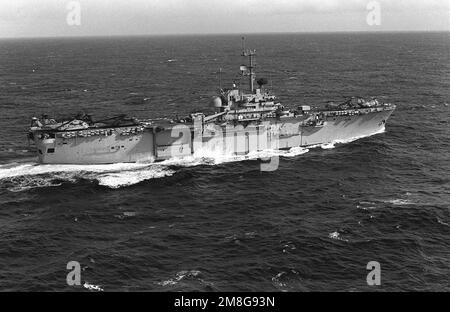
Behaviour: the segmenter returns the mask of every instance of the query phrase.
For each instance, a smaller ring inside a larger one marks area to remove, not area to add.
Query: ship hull
[[[368,114],[358,115],[327,117],[323,127],[309,127],[303,128],[301,146],[307,146],[331,143],[356,139],[370,136],[384,131],[386,123],[393,111],[391,110],[383,110],[385,111],[376,112]]]
[[[343,142],[383,132],[386,122],[394,110],[378,110],[373,112],[362,114],[328,114],[322,117],[320,123],[313,123],[307,122],[310,116],[296,116],[291,118],[271,119],[263,121],[221,125],[209,124],[173,125],[162,129],[158,128],[150,128],[140,133],[128,133],[124,135],[124,129],[110,129],[110,136],[95,135],[87,137],[80,137],[64,138],[61,133],[56,133],[53,138],[38,139],[39,135],[35,132],[34,139],[37,148],[39,162],[45,164],[101,164],[143,162],[151,162],[194,155],[204,156],[213,155],[241,155],[271,149],[287,149],[295,147],[305,147],[336,142]]]

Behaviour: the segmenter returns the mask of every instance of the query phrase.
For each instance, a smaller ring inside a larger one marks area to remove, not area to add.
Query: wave
[[[28,163],[20,164],[14,163],[0,166],[0,181],[7,185],[10,191],[17,192],[35,188],[60,186],[64,182],[75,182],[80,179],[97,180],[100,185],[112,188],[118,188],[135,184],[148,179],[159,178],[171,175],[175,172],[166,166],[157,164],[133,163],[134,164],[123,163],[107,165],[45,165],[33,163]]]
[[[331,239],[338,240],[346,242],[348,242],[348,240],[341,237],[341,233],[340,233],[336,231],[337,232],[329,233],[328,237]]]
[[[273,286],[279,290],[279,291],[286,292],[293,289],[294,285],[298,285],[298,282],[300,278],[299,276],[299,272],[293,269],[289,269],[278,273],[274,276],[271,278]]]
[[[409,205],[414,204],[412,201],[403,199],[391,199],[393,200],[388,200],[383,202],[399,206],[405,205]]]
[[[372,210],[377,209],[378,204],[377,202],[369,201],[359,201],[357,205],[356,206],[357,209],[366,210]]]
[[[13,163],[0,166],[0,180],[8,178],[23,176],[29,176],[46,174],[57,173],[86,172],[101,173],[107,171],[116,171],[129,170],[141,168],[149,165],[147,164],[134,163],[132,164],[124,163],[105,165],[55,165],[31,163]]]
[[[83,287],[89,290],[102,291],[103,291],[105,290],[98,285],[91,284],[87,282],[86,281],[83,285]]]
[[[286,283],[281,281],[282,276],[286,274],[286,272],[281,272],[279,273],[273,277],[272,278],[272,282],[276,288],[277,288],[284,292],[288,290],[285,289],[287,285]]]
[[[185,278],[196,278],[201,272],[197,270],[182,270],[184,271],[177,272],[175,277],[164,281],[158,282],[157,284],[161,286],[171,286],[175,285]]]
[[[156,166],[152,166],[141,170],[128,170],[119,172],[107,173],[99,175],[95,178],[100,185],[115,189],[136,184],[143,181],[171,176],[176,172],[167,168]]]
[[[62,185],[59,178],[55,177],[50,179],[43,177],[32,177],[25,176],[21,177],[16,177],[9,179],[9,183],[11,186],[7,189],[12,192],[19,192],[37,188],[57,187]]]

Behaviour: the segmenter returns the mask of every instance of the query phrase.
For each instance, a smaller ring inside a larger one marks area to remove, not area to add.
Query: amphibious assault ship
[[[134,162],[152,162],[211,153],[227,155],[243,155],[260,151],[314,146],[366,137],[383,131],[389,117],[395,109],[395,105],[382,102],[374,98],[366,99],[355,96],[340,104],[330,103],[322,108],[314,108],[308,105],[302,105],[292,109],[285,108],[274,95],[265,88],[268,81],[263,78],[256,80],[255,69],[255,51],[243,48],[242,56],[248,58],[248,65],[240,67],[241,75],[248,78],[248,86],[242,88],[234,83],[230,89],[221,89],[218,95],[211,101],[215,110],[215,114],[194,113],[184,118],[166,119],[136,119],[123,115],[95,121],[88,115],[78,115],[66,120],[56,120],[44,115],[40,118],[32,117],[29,138],[36,144],[39,163],[49,164],[104,164]]]

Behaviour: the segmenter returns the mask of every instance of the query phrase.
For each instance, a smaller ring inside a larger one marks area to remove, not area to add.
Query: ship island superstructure
[[[215,114],[194,113],[184,118],[166,119],[137,119],[122,115],[95,121],[88,115],[81,114],[65,120],[56,120],[44,115],[40,118],[33,117],[28,137],[36,144],[39,162],[47,164],[104,164],[134,162],[152,162],[207,153],[241,155],[272,149],[285,149],[314,146],[369,136],[383,131],[387,120],[395,109],[395,105],[382,102],[374,98],[366,99],[355,96],[340,104],[330,103],[323,108],[313,108],[309,105],[301,105],[293,109],[286,109],[275,96],[264,87],[269,82],[263,78],[256,80],[255,67],[256,51],[243,48],[242,56],[248,58],[248,65],[240,67],[241,74],[248,78],[248,88],[242,88],[233,83],[230,89],[220,89],[219,95],[212,99]]]

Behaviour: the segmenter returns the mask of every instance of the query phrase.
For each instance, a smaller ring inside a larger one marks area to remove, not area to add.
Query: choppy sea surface
[[[388,122],[384,133],[346,143],[281,153],[278,171],[262,172],[258,158],[228,158],[208,156],[153,164],[122,164],[90,166],[37,165],[33,147],[27,144],[26,133],[31,116],[45,113],[60,117],[83,111],[100,117],[123,113],[138,117],[171,117],[208,109],[209,100],[218,88],[218,70],[223,69],[222,82],[224,86],[237,77],[240,63],[240,36],[186,36],[117,38],[0,40],[0,291],[97,290],[116,291],[295,291],[450,290],[450,129],[450,33],[342,33],[338,34],[304,34],[252,35],[247,37],[247,45],[258,50],[257,72],[271,81],[270,87],[286,106],[318,105],[330,100],[342,100],[348,96],[376,96],[399,106]],[[73,288],[66,284],[68,261],[79,261],[83,286]],[[381,264],[381,287],[367,286],[367,265],[372,260]]]

